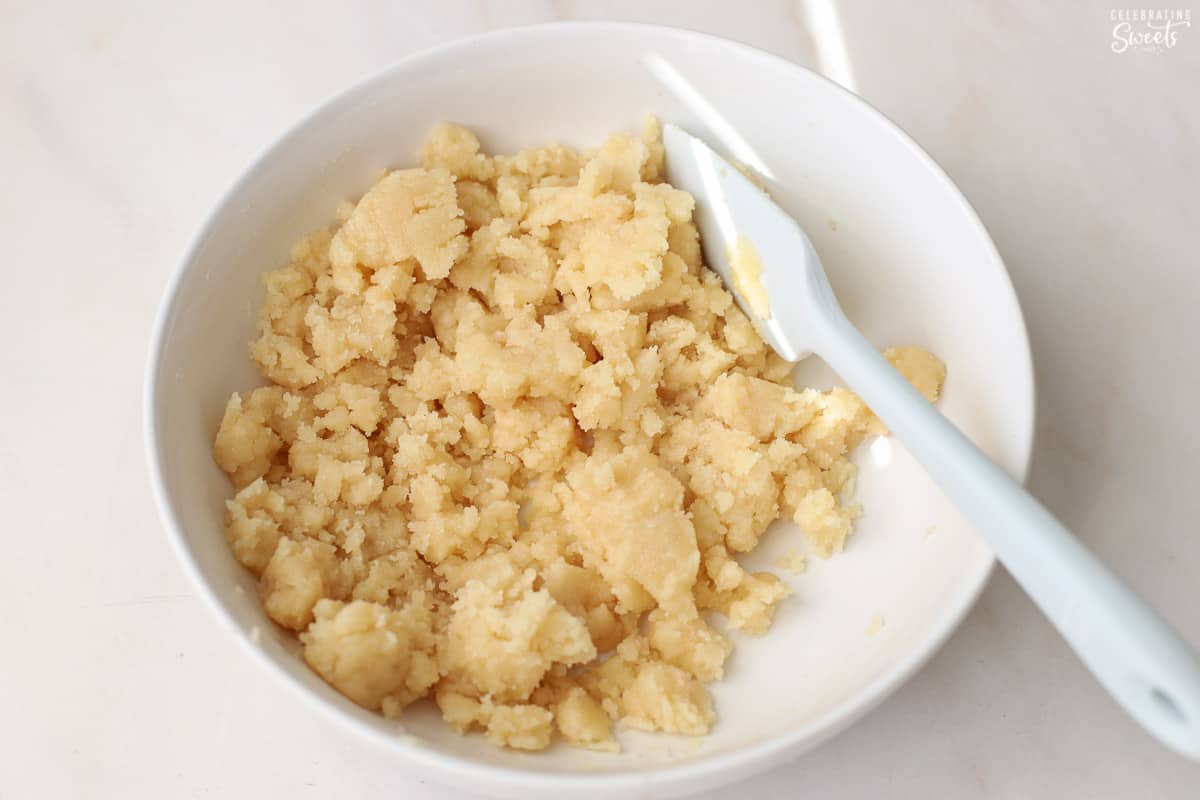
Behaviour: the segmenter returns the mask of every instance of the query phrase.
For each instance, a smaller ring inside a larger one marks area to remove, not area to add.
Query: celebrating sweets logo
[[[1158,54],[1175,47],[1178,43],[1181,31],[1191,27],[1191,9],[1146,9],[1111,9],[1110,18],[1113,24],[1111,49],[1114,53],[1141,52]]]

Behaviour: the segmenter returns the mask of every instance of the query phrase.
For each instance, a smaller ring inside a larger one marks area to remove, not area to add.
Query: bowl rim
[[[974,207],[940,165],[908,133],[866,100],[825,76],[784,57],[735,40],[682,27],[632,22],[598,21],[561,21],[503,28],[459,38],[414,52],[370,73],[319,102],[258,151],[217,200],[194,231],[168,278],[153,325],[143,386],[143,437],[152,493],[175,554],[205,604],[254,661],[286,685],[308,705],[345,729],[432,775],[440,775],[456,785],[512,791],[529,790],[569,792],[634,790],[651,787],[670,794],[701,785],[714,788],[765,770],[821,744],[861,718],[905,683],[937,653],[975,605],[995,566],[994,554],[979,562],[921,643],[849,700],[813,721],[766,740],[697,760],[662,767],[605,772],[585,771],[552,771],[488,764],[420,745],[365,724],[310,690],[246,635],[195,560],[165,483],[158,431],[162,423],[158,400],[165,346],[178,307],[180,286],[219,216],[278,149],[285,147],[328,109],[397,72],[491,40],[524,35],[542,36],[568,32],[646,33],[688,39],[739,51],[744,56],[815,77],[850,102],[860,104],[961,204],[969,224],[980,237],[989,258],[974,268],[997,270],[1017,317],[1022,372],[1027,376],[1028,393],[1016,399],[1027,412],[1028,427],[1019,434],[1015,477],[1023,483],[1028,474],[1034,441],[1036,406],[1035,372],[1026,322],[1009,271]]]

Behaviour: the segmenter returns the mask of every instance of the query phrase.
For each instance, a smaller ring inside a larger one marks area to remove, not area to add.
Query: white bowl
[[[775,174],[773,195],[805,225],[849,314],[877,344],[921,343],[942,356],[949,368],[942,410],[1011,473],[1024,477],[1032,439],[1033,393],[1030,353],[1018,302],[994,246],[968,203],[938,166],[898,128],[861,100],[814,73],[747,46],[693,32],[637,25],[570,23],[503,31],[455,43],[405,59],[322,105],[265,152],[229,191],[200,229],[171,281],[155,331],[147,377],[146,434],[152,481],[167,529],[188,571],[228,628],[262,664],[328,717],[392,752],[398,764],[439,781],[507,796],[556,797],[651,791],[660,796],[719,786],[793,757],[846,727],[893,691],[931,656],[968,611],[989,576],[993,555],[896,442],[883,441],[860,453],[863,517],[845,552],[790,579],[796,589],[764,638],[738,637],[726,679],[713,687],[719,722],[705,739],[622,732],[619,756],[557,746],[541,754],[508,752],[450,732],[432,708],[412,707],[398,725],[354,706],[306,669],[291,640],[269,624],[259,605],[251,576],[233,560],[223,536],[223,505],[232,489],[211,458],[211,440],[229,394],[261,382],[246,354],[261,296],[259,273],[285,262],[291,242],[330,219],[338,201],[361,194],[381,168],[409,164],[433,122],[449,119],[475,129],[493,153],[554,141],[594,146],[612,129],[633,129],[651,112],[720,143],[724,133],[678,86],[660,78],[667,63],[743,136]],[[781,523],[749,562],[768,569],[774,556],[801,545],[799,531]],[[820,380],[820,365],[804,363],[801,378]]]

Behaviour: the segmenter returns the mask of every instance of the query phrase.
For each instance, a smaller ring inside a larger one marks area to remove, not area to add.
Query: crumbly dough
[[[350,700],[392,718],[419,698],[432,698],[455,730],[481,729],[497,745],[536,751],[558,737],[574,746],[614,751],[613,722],[639,729],[704,735],[716,719],[707,683],[720,679],[734,642],[712,624],[714,611],[726,630],[763,634],[788,587],[772,573],[750,573],[738,563],[774,519],[794,518],[820,556],[840,551],[860,511],[842,499],[855,474],[847,455],[863,437],[883,428],[854,393],[792,388],[789,366],[768,349],[702,259],[690,196],[665,184],[658,124],[650,120],[641,137],[614,134],[595,152],[551,146],[507,156],[485,156],[472,132],[445,123],[434,128],[418,168],[389,171],[330,228],[316,231],[295,245],[289,265],[267,273],[258,335],[249,352],[269,384],[229,399],[213,451],[236,490],[227,512],[227,537],[236,559],[257,575],[266,614],[298,635],[307,664]],[[932,401],[939,393],[945,369],[925,351],[904,347],[887,354]]]

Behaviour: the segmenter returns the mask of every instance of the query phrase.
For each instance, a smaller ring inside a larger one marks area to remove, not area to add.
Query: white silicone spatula
[[[834,296],[816,252],[800,226],[735,168],[700,140],[671,124],[663,128],[669,182],[693,195],[706,261],[720,276],[770,345],[791,362],[815,352],[870,406],[989,542],[1001,561],[1118,702],[1160,740],[1183,755],[1200,760],[1200,660],[1178,635],[1033,497],[942,416],[876,350],[847,319]],[[758,316],[737,290],[731,259],[740,236],[756,250],[770,315]]]

